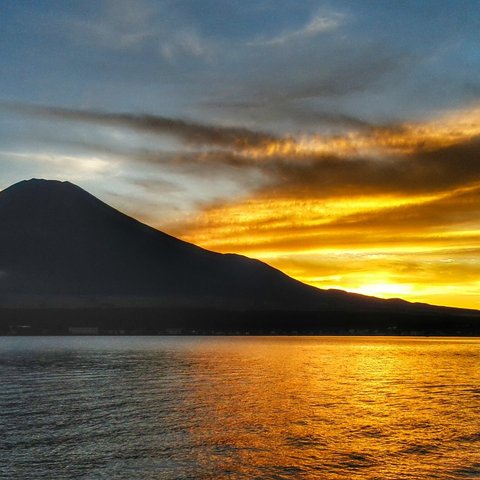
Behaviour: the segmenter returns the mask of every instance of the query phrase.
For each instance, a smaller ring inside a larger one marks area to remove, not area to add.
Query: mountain
[[[321,290],[308,286],[261,262],[238,255],[215,253],[185,242],[143,224],[109,206],[72,183],[34,179],[20,182],[0,192],[0,309],[66,308],[136,309],[137,317],[149,309],[202,311],[211,310],[227,312],[309,312],[310,317],[314,312],[370,312],[421,314],[469,314],[465,311],[409,303],[399,300],[384,300],[333,290]]]
[[[161,300],[183,299],[200,303],[223,302],[244,302],[253,305],[316,301],[317,290],[292,279],[259,261],[236,255],[224,255],[208,251],[151,228],[119,212],[72,183],[34,179],[18,183],[0,192],[0,293],[13,295],[76,296],[150,298]]]

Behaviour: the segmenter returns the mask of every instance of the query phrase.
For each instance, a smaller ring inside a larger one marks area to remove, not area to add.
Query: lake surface
[[[480,341],[476,339],[438,339],[369,337],[273,337],[269,338],[209,337],[0,337],[0,479],[288,479],[457,479],[480,478]]]

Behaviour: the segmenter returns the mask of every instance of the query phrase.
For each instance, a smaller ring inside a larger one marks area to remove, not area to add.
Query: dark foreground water
[[[120,337],[10,338],[0,338],[0,478],[5,479],[347,479],[457,479],[480,478],[480,340],[465,339],[347,338],[202,338]]]

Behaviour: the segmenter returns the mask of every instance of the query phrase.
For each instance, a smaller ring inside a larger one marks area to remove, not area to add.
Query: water
[[[72,337],[0,338],[0,478],[5,479],[372,479],[459,479],[480,478],[480,339],[435,339],[318,337],[300,338]]]

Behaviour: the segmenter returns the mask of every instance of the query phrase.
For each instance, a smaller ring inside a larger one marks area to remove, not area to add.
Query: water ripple
[[[316,479],[415,480],[480,478],[480,434],[478,418],[480,411],[480,341],[473,339],[314,338],[156,338],[152,337],[58,338],[0,338],[0,478],[7,480],[50,479],[139,479]]]

